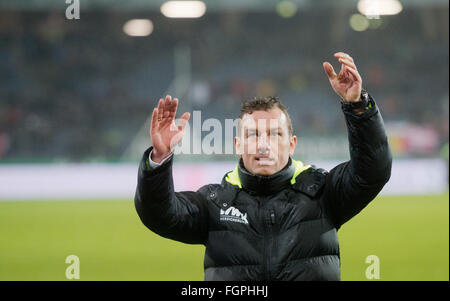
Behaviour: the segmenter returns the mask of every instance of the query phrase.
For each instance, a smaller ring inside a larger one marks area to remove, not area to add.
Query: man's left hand
[[[339,74],[336,74],[332,66],[329,62],[324,62],[323,66],[331,85],[333,89],[344,101],[351,102],[356,102],[360,100],[360,96],[362,87],[362,81],[361,77],[358,72],[353,60],[348,54],[342,52],[338,52],[333,55],[335,56],[342,65]]]

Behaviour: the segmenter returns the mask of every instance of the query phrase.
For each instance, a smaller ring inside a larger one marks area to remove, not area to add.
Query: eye
[[[273,136],[281,136],[281,133],[277,131],[273,131],[275,132],[271,132],[270,135]]]

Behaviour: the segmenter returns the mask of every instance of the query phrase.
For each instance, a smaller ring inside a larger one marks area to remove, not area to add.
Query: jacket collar
[[[271,194],[272,192],[276,192],[284,188],[289,185],[297,186],[301,184],[297,182],[303,172],[310,169],[311,165],[305,165],[300,161],[289,158],[288,163],[285,168],[276,174],[269,176],[254,175],[246,170],[241,159],[233,171],[227,173],[222,180],[222,186],[227,182],[237,188],[252,191],[255,193],[264,193]],[[290,172],[292,168],[294,172]],[[285,181],[287,177],[289,181]],[[289,179],[288,175],[292,176]],[[259,182],[262,185],[258,185]]]
[[[241,182],[242,188],[253,193],[267,195],[276,193],[291,185],[290,184],[291,178],[293,177],[295,169],[293,162],[290,157],[287,165],[281,170],[275,174],[267,176],[261,175],[257,175],[249,172],[245,167],[241,158],[238,165],[238,170],[239,178]]]

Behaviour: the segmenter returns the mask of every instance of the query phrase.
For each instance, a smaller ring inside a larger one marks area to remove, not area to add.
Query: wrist
[[[341,99],[341,105],[343,110],[345,111],[354,113],[359,115],[360,114],[364,113],[367,109],[371,107],[369,101],[369,96],[366,90],[362,89],[358,100],[348,101]]]
[[[162,154],[158,152],[154,147],[151,153],[150,158],[153,162],[160,164],[158,163],[160,163],[166,158],[170,155],[170,151],[169,153],[162,153]]]
[[[354,113],[358,115],[359,115],[365,112],[366,110],[366,108],[360,108],[358,109],[354,109],[353,112]]]
[[[363,93],[363,89],[358,96],[353,98],[354,99],[347,99],[341,96],[341,102],[352,103],[358,102],[361,101],[361,94]]]

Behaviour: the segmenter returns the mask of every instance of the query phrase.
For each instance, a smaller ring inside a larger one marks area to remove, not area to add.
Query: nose
[[[263,133],[263,134],[259,136],[258,141],[258,152],[259,154],[263,154],[267,153],[270,149],[270,146],[269,139],[267,139],[267,134]]]

